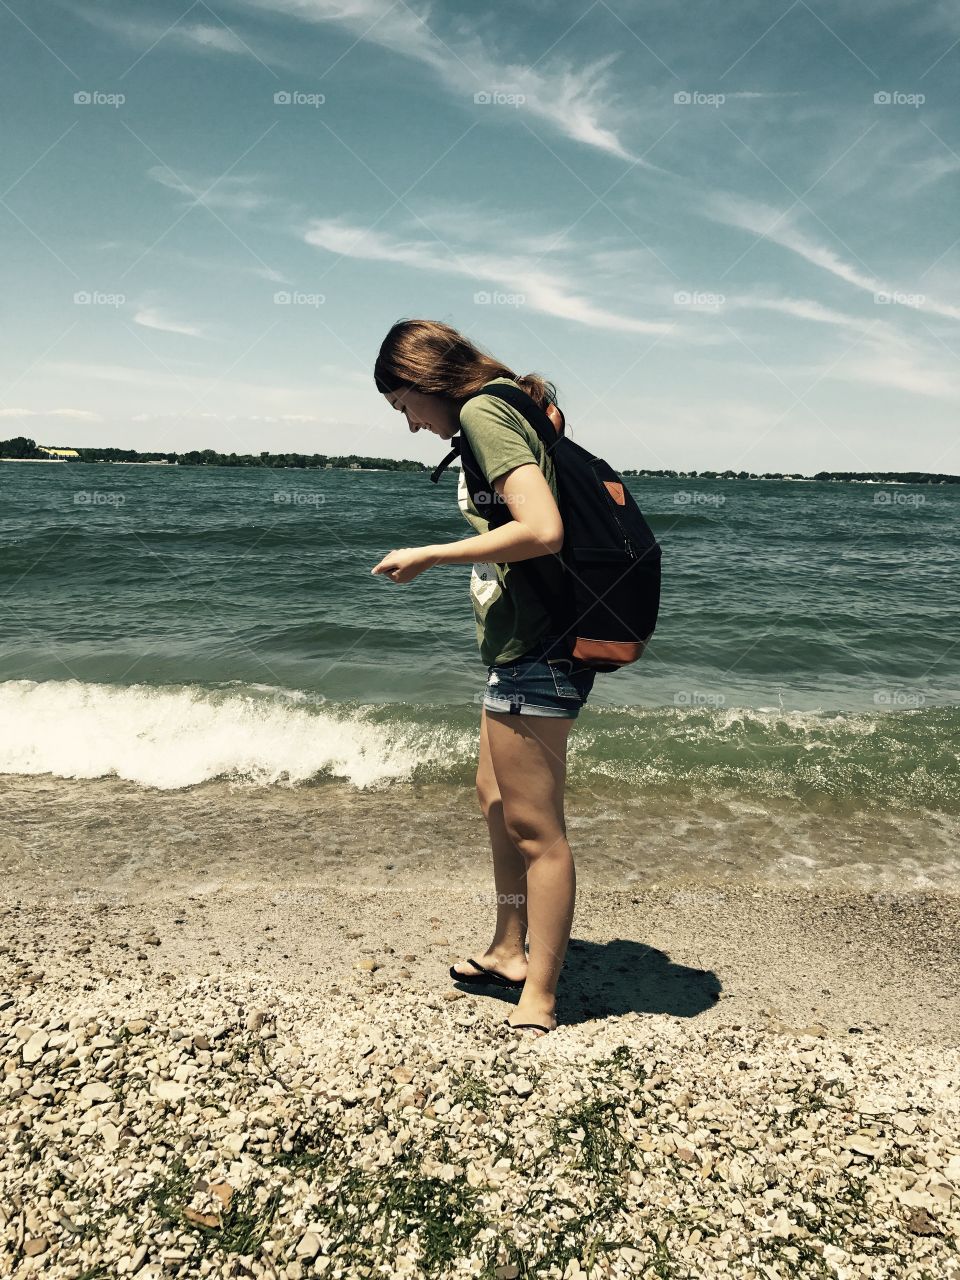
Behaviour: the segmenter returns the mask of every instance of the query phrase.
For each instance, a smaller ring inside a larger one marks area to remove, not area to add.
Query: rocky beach
[[[939,1280],[960,1276],[960,988],[957,981],[960,898],[942,893],[877,893],[659,884],[629,891],[583,886],[561,987],[558,1031],[532,1040],[502,1025],[512,994],[455,988],[446,967],[484,944],[491,895],[479,865],[474,884],[408,883],[374,891],[331,881],[289,891],[234,881],[204,892],[7,889],[0,906],[0,1127],[0,1275],[56,1278],[249,1276],[614,1277],[910,1277]]]

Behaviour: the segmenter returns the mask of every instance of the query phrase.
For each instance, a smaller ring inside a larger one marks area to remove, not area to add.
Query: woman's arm
[[[561,517],[548,484],[538,465],[532,462],[514,468],[493,482],[493,487],[509,506],[513,520],[486,533],[448,543],[392,551],[372,570],[372,574],[381,574],[398,583],[408,583],[426,569],[438,564],[484,561],[510,563],[559,552],[563,541],[563,527]]]

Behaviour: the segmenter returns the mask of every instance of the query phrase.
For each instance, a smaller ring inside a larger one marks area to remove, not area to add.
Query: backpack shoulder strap
[[[552,451],[563,434],[563,419],[560,413],[561,425],[557,426],[551,418],[522,388],[502,383],[485,385],[478,394],[488,394],[509,403],[529,423],[543,443],[548,452]]]
[[[450,451],[441,461],[431,474],[430,478],[432,482],[438,483],[441,475],[461,452],[461,442],[459,434],[451,439],[452,447]]]
[[[565,425],[562,412],[552,406],[559,419],[559,423],[544,410],[521,388],[502,384],[490,384],[484,386],[474,395],[487,394],[508,402],[522,416],[535,431],[549,453],[563,435]],[[443,473],[457,456],[464,457],[463,436],[459,433],[451,439],[451,449],[430,475],[431,482],[437,483]]]

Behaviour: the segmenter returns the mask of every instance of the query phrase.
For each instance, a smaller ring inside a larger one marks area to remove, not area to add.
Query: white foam
[[[322,774],[341,778],[361,789],[411,777],[416,766],[457,755],[467,746],[448,730],[427,730],[421,725],[363,723],[369,707],[354,713],[328,705],[311,707],[286,696],[252,696],[234,688],[222,691],[185,686],[161,687],[91,684],[74,681],[13,681],[0,683],[0,773],[56,776],[80,779],[114,776],[159,789],[179,789],[215,778],[236,777],[262,784],[303,782]]]

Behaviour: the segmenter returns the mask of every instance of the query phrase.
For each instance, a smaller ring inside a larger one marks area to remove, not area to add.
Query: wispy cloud
[[[145,328],[187,336],[202,338],[208,336],[200,325],[174,319],[164,315],[155,307],[142,307],[133,315],[133,322]]]
[[[341,256],[394,263],[419,270],[463,276],[473,282],[475,294],[487,294],[490,302],[496,302],[493,292],[500,291],[514,299],[513,305],[528,306],[539,312],[571,320],[592,328],[649,334],[667,334],[676,328],[676,324],[659,320],[646,320],[602,307],[576,290],[572,282],[565,281],[555,264],[549,272],[530,267],[523,255],[501,256],[471,249],[455,250],[438,241],[395,237],[350,223],[344,219],[313,220],[304,233],[304,239],[312,246]]]
[[[783,247],[814,265],[859,289],[875,295],[917,297],[910,305],[917,310],[926,311],[952,319],[960,319],[960,308],[917,293],[909,288],[902,288],[871,274],[868,270],[850,262],[826,244],[820,242],[797,227],[790,214],[756,201],[721,193],[711,199],[706,208],[707,215],[722,223],[749,231]]]
[[[174,248],[162,247],[153,251],[153,256],[187,267],[192,271],[199,271],[256,277],[277,284],[291,283],[290,278],[279,271],[265,266],[251,266],[222,258],[206,257],[199,254],[193,254]],[[146,246],[141,244],[119,246],[132,255],[142,254]]]
[[[732,91],[724,90],[724,99],[766,100],[799,97],[803,96],[803,91]]]
[[[474,94],[522,94],[523,102],[515,106],[477,105],[476,110],[494,113],[504,123],[515,110],[547,124],[551,129],[575,141],[652,169],[658,167],[634,154],[622,137],[628,112],[618,105],[611,69],[620,56],[619,50],[580,65],[557,54],[531,65],[520,59],[510,61],[508,33],[500,37],[501,49],[494,48],[496,39],[487,28],[482,35],[470,30],[465,20],[449,21],[442,33],[436,30],[443,9],[422,6],[420,12],[411,4],[394,0],[244,0],[247,6],[312,24],[338,26],[358,41],[386,48],[431,70],[454,98],[474,109]]]
[[[99,6],[72,4],[65,5],[72,13],[96,27],[128,42],[144,55],[161,43],[169,43],[183,49],[201,53],[218,53],[261,57],[249,41],[223,22],[202,1],[193,4],[173,22],[160,21],[141,14],[134,17]],[[192,20],[194,14],[203,20]],[[270,61],[276,61],[271,52]]]
[[[156,182],[187,197],[186,203],[188,207],[199,205],[225,209],[235,213],[247,213],[261,210],[275,203],[273,199],[258,189],[259,177],[252,175],[237,175],[229,174],[218,179],[202,178],[191,174],[181,175],[161,164],[147,169],[147,176]]]
[[[766,296],[754,294],[743,294],[726,297],[724,309],[767,310],[809,321],[846,328],[857,331],[867,331],[876,323],[828,307],[812,299],[781,296]]]
[[[35,417],[44,418],[48,417],[87,421],[98,421],[102,420],[100,415],[92,411],[70,408],[38,409],[14,408],[1,408],[0,413],[0,418],[31,418]]]
[[[960,380],[954,372],[935,361],[927,354],[900,344],[885,343],[874,349],[856,353],[839,364],[831,376],[879,387],[886,387],[929,398],[957,401],[960,397]]]

